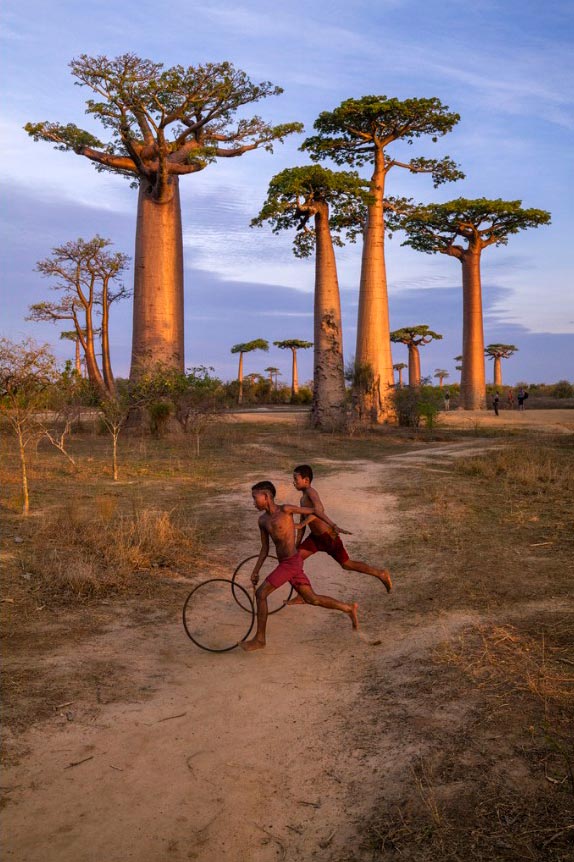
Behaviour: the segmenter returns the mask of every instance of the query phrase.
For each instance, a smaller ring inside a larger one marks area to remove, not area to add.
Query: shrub
[[[166,400],[150,402],[147,408],[150,419],[150,430],[153,435],[157,437],[163,436],[167,429],[168,423],[172,410],[172,405]]]

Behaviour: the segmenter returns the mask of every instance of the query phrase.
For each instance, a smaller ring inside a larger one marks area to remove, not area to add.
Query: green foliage
[[[395,388],[393,395],[394,403],[399,425],[416,429],[420,426],[421,419],[424,419],[427,427],[432,428],[436,425],[437,417],[444,402],[443,393],[432,386],[412,387],[408,386],[401,388]]]
[[[272,178],[269,185],[267,198],[258,216],[252,220],[251,226],[262,226],[265,222],[269,222],[275,235],[283,230],[295,230],[293,250],[297,257],[308,257],[313,253],[315,246],[315,229],[309,223],[317,214],[324,213],[328,215],[330,232],[335,245],[342,246],[344,241],[355,242],[365,223],[367,206],[371,199],[368,190],[368,183],[355,172],[335,172],[317,165],[306,166],[286,169]]]
[[[552,388],[552,395],[556,398],[563,399],[570,398],[574,398],[574,388],[573,384],[566,380],[561,380],[556,383]]]
[[[39,345],[30,337],[17,343],[3,336],[0,340],[0,409],[18,415],[26,416],[29,412],[45,406],[48,402],[51,388],[57,380],[58,373],[55,359],[48,344]]]
[[[172,412],[172,406],[169,401],[165,400],[155,401],[148,404],[147,408],[150,419],[150,429],[153,436],[158,437],[163,437],[167,429],[169,418]]]
[[[373,163],[376,148],[384,149],[393,142],[399,140],[412,144],[413,140],[424,135],[430,135],[433,141],[449,132],[460,119],[458,114],[451,112],[437,98],[401,100],[380,95],[371,95],[356,99],[347,99],[332,111],[326,111],[320,114],[314,125],[317,134],[306,139],[301,149],[309,152],[313,160],[329,158],[339,165],[346,164],[358,167]],[[385,155],[385,168],[400,166],[415,172],[427,172],[432,174],[435,186],[447,181],[461,179],[464,175],[449,157],[439,160],[416,158],[407,163],[398,162]]]
[[[291,403],[304,405],[312,403],[313,397],[313,392],[311,388],[307,386],[302,386],[298,388],[298,392],[291,396]]]
[[[289,339],[281,341],[274,341],[273,345],[281,349],[290,349],[294,350],[311,348],[313,346],[313,342],[306,341],[297,339]]]
[[[72,124],[44,122],[26,124],[25,129],[33,139],[53,142],[59,150],[71,150],[94,161],[98,170],[111,171],[130,177],[146,177],[153,185],[157,197],[167,175],[191,173],[201,170],[218,158],[232,157],[260,147],[272,151],[275,142],[282,142],[288,134],[303,131],[300,122],[271,126],[257,116],[235,119],[238,111],[269,96],[279,95],[283,90],[269,82],[253,83],[246,74],[228,62],[203,64],[186,67],[179,65],[168,68],[130,53],[114,57],[81,55],[70,63],[71,72],[78,85],[87,87],[96,96],[87,100],[86,113],[96,118],[109,133],[106,143]]]
[[[489,344],[485,349],[485,355],[489,357],[489,359],[502,358],[508,358],[518,351],[517,347],[513,345],[503,344]]]
[[[390,333],[390,338],[393,343],[401,343],[407,345],[412,345],[417,346],[429,344],[433,340],[442,340],[443,336],[433,331],[426,325],[420,325],[418,326],[401,328]]]
[[[413,206],[408,213],[389,220],[391,229],[403,229],[408,237],[402,244],[426,253],[441,253],[460,256],[467,248],[454,243],[459,239],[466,240],[470,246],[481,248],[489,244],[506,245],[509,236],[525,229],[550,223],[551,216],[547,211],[536,209],[523,209],[520,200],[513,201],[459,198],[445,203]]]
[[[256,339],[249,342],[236,344],[231,349],[232,354],[240,353],[242,354],[258,350],[268,352],[269,348],[269,344],[267,340],[263,339]]]

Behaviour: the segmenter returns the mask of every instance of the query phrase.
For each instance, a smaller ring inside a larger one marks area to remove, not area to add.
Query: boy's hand
[[[251,576],[251,582],[253,586],[257,586],[257,585],[259,581],[259,574],[255,572],[253,572]]]
[[[338,526],[339,525],[334,525],[333,529],[336,535],[343,534],[348,535],[352,535],[352,532]]]

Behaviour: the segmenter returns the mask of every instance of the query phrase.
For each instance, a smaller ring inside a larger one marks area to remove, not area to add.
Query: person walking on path
[[[507,395],[508,409],[513,410],[515,401],[514,397],[514,393],[512,389],[509,389]]]
[[[447,390],[444,395],[444,409],[447,413],[450,409],[450,394],[448,390]]]
[[[494,411],[496,416],[499,416],[499,405],[500,399],[498,391],[496,391],[493,400],[493,405]]]
[[[523,387],[520,387],[517,394],[518,408],[519,412],[524,410],[524,404],[525,400],[528,396]]]

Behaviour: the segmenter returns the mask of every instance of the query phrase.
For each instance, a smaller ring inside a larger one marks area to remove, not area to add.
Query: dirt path
[[[81,663],[85,654],[104,662],[120,659],[128,677],[153,693],[148,701],[103,705],[97,715],[83,714],[76,704],[72,722],[63,714],[33,730],[25,738],[30,752],[18,765],[5,771],[3,783],[12,791],[2,818],[12,838],[5,858],[22,862],[151,862],[198,859],[202,862],[267,862],[273,860],[362,860],[358,824],[370,816],[373,796],[383,785],[391,790],[410,761],[425,748],[427,731],[403,733],[394,720],[408,707],[398,694],[427,650],[448,633],[473,620],[468,615],[412,606],[407,586],[426,576],[426,572],[397,572],[395,592],[388,598],[381,585],[364,576],[349,576],[322,554],[308,563],[308,571],[317,589],[360,601],[362,631],[356,635],[343,615],[314,608],[288,608],[270,620],[268,649],[255,654],[212,655],[198,651],[183,635],[177,607],[172,624],[142,629],[117,626],[77,654],[55,653],[54,660]],[[322,480],[319,486],[334,519],[354,530],[347,547],[367,556],[398,528],[397,501],[390,493],[392,469],[408,465],[408,456],[398,456],[382,466],[366,462],[351,462],[345,471]],[[394,693],[380,714],[363,694],[371,679],[375,660],[377,679],[392,679]],[[431,465],[469,448],[467,444],[409,456]],[[451,725],[458,718],[445,704],[431,720]],[[251,539],[233,548],[233,558],[255,549]],[[293,488],[279,487],[279,499],[293,499]],[[255,513],[249,513],[247,523],[255,530]]]

